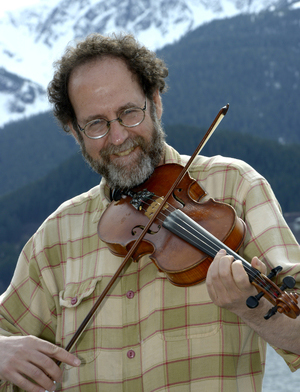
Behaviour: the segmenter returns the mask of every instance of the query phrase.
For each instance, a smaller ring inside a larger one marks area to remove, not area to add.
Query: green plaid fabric
[[[99,310],[72,351],[83,361],[79,369],[65,366],[63,383],[57,387],[62,391],[140,392],[167,391],[171,392],[212,391],[234,392],[239,391],[261,391],[264,370],[266,346],[265,342],[235,315],[214,305],[208,295],[205,282],[188,288],[174,287],[156,267],[147,255],[138,262],[129,264],[115,284]],[[11,285],[0,298],[0,332],[5,335],[15,334],[24,335],[31,334],[65,347],[121,262],[120,258],[112,255],[105,244],[97,237],[97,223],[109,202],[106,197],[107,186],[103,180],[100,185],[60,206],[42,225],[26,245],[21,255]],[[247,230],[246,239],[240,252],[248,261],[255,255],[265,262],[269,270],[279,263],[285,267],[278,280],[289,274],[299,277],[300,248],[283,219],[277,202],[267,181],[245,163],[219,156],[209,158],[199,155],[189,173],[207,192],[206,200],[211,197],[219,201],[231,204],[246,224]],[[167,145],[165,163],[184,164],[188,160]],[[293,371],[300,366],[300,356],[278,350]],[[0,391],[19,390],[8,383],[1,383]]]

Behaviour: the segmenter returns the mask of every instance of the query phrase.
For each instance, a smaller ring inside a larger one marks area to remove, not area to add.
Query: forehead
[[[98,59],[94,59],[75,68],[70,76],[68,88],[69,93],[76,92],[79,90],[85,90],[101,92],[108,94],[116,90],[120,93],[122,90],[141,89],[137,77],[128,67],[125,61],[119,58],[106,56],[108,57]]]
[[[94,60],[79,66],[73,71],[70,77],[68,88],[69,97],[78,121],[87,122],[91,119],[99,117],[113,117],[118,110],[129,102],[140,104],[141,98],[145,96],[136,76],[128,69],[127,65],[122,59],[110,57]]]

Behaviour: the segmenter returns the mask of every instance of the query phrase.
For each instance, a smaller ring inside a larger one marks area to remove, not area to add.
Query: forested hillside
[[[0,196],[24,186],[44,176],[75,153],[75,151],[79,149],[76,145],[74,139],[62,131],[50,113],[43,113],[25,120],[9,124],[0,130]]]
[[[164,100],[164,120],[166,124],[186,124],[207,127],[211,122],[217,108],[229,102],[231,106],[226,123],[229,129],[262,137],[300,143],[300,117],[300,9],[294,11],[266,12],[256,15],[241,15],[233,18],[213,21],[184,36],[180,41],[163,49],[159,53],[165,60],[170,69],[169,83],[170,89]]]
[[[52,212],[64,201],[98,184],[100,179],[83,161],[80,153],[77,153],[44,178],[0,198],[0,293],[4,288],[10,279],[19,253],[23,245],[47,216]],[[299,145],[282,145],[278,142],[262,139],[252,136],[235,133],[224,130],[224,121],[222,125],[223,130],[217,130],[203,150],[203,154],[208,156],[218,154],[240,158],[249,163],[269,180],[282,206],[284,212],[300,211],[300,201],[298,197],[300,186],[300,177],[294,174],[300,172],[300,150]],[[174,126],[166,127],[167,141],[179,151],[185,154],[191,154],[204,134],[206,130],[195,127]]]

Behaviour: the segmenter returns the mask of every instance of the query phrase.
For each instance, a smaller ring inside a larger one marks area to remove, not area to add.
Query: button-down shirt
[[[183,392],[188,391],[261,391],[265,359],[266,343],[236,315],[213,304],[208,294],[205,282],[189,287],[174,287],[146,254],[137,263],[132,262],[125,268],[72,351],[83,361],[79,369],[65,366],[63,382],[57,390],[105,392],[138,391],[144,392],[157,391]],[[22,250],[11,285],[0,298],[0,332],[4,335],[33,335],[65,347],[123,260],[111,254],[106,244],[99,239],[97,232],[98,221],[109,203],[106,181],[102,180],[100,185],[64,203],[45,221]],[[244,243],[239,253],[248,261],[255,255],[265,262],[269,270],[279,263],[284,267],[276,281],[287,275],[299,276],[299,246],[281,215],[280,208],[267,181],[244,162],[219,156],[213,157],[198,156],[190,169],[190,174],[207,193],[201,202],[211,198],[232,205],[238,216],[245,221],[247,231]],[[166,146],[165,163],[186,164],[188,157],[179,155],[171,146]],[[300,356],[278,349],[293,371],[300,366]],[[0,391],[11,390],[12,386],[3,382]]]

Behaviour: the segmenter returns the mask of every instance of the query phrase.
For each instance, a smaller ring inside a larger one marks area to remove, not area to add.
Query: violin
[[[177,164],[168,164],[157,167],[149,179],[139,186],[128,190],[115,190],[112,195],[113,200],[102,215],[98,224],[98,237],[105,242],[113,254],[124,258],[116,272],[76,332],[66,348],[68,352],[78,339],[89,321],[129,260],[132,259],[136,262],[145,255],[149,256],[159,270],[164,272],[170,283],[180,287],[195,285],[205,280],[209,266],[220,249],[225,249],[228,254],[241,261],[251,283],[256,287],[258,294],[248,298],[246,303],[249,308],[257,307],[261,298],[265,296],[273,306],[265,316],[265,320],[271,318],[277,311],[286,315],[291,318],[296,318],[300,313],[297,303],[298,296],[295,292],[287,293],[286,289],[293,289],[296,280],[290,276],[284,277],[282,286],[278,287],[272,280],[283,268],[279,266],[274,268],[267,277],[252,266],[237,253],[243,243],[246,231],[244,222],[237,216],[233,207],[225,203],[218,202],[212,199],[205,202],[200,201],[207,194],[194,179],[189,176],[188,170],[193,161],[228,111],[229,104],[221,109],[192,156],[184,167]]]
[[[200,201],[206,193],[195,180],[186,173],[165,203],[163,208],[154,220],[151,226],[146,232],[139,246],[132,254],[133,261],[137,262],[143,256],[148,254],[160,272],[164,272],[169,281],[174,285],[184,287],[198,284],[205,280],[209,266],[220,249],[225,249],[228,254],[241,261],[250,281],[259,291],[258,295],[249,297],[246,303],[249,308],[257,308],[260,298],[265,295],[273,306],[264,318],[268,319],[277,312],[283,313],[292,318],[299,316],[300,310],[297,305],[297,294],[283,292],[287,288],[293,288],[295,284],[294,278],[289,276],[284,278],[283,285],[279,288],[271,280],[283,268],[279,266],[274,268],[268,276],[263,275],[237,253],[243,243],[246,231],[244,222],[238,217],[232,206],[210,199],[204,203]],[[111,203],[100,219],[98,226],[98,235],[107,245],[112,253],[117,256],[126,256],[133,245],[140,232],[144,230],[147,224],[166,196],[166,192],[182,170],[181,166],[177,164],[166,164],[156,168],[150,179],[140,186],[125,192],[125,197],[115,196],[115,201]]]

